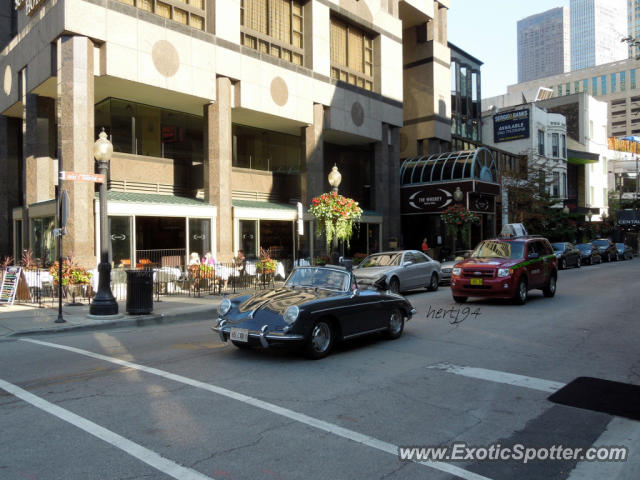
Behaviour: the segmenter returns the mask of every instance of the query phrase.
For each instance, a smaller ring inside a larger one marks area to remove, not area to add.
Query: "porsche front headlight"
[[[223,316],[227,314],[231,308],[231,302],[228,298],[224,298],[221,303],[218,307],[218,312],[220,316]]]
[[[299,315],[299,308],[298,306],[292,305],[287,308],[284,315],[284,321],[288,324],[290,324],[294,323],[297,319]]]

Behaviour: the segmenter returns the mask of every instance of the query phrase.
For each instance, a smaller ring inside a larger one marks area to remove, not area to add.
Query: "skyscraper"
[[[518,60],[518,82],[524,82],[568,71],[570,66],[569,23],[569,9],[559,7],[520,20],[517,24]]]
[[[628,55],[628,46],[620,41],[627,36],[628,24],[625,0],[571,0],[570,5],[571,45],[571,71],[625,59]]]
[[[628,31],[628,35],[636,39],[640,39],[640,0],[627,0],[627,9]],[[629,58],[634,58],[640,54],[640,48],[629,44]]]

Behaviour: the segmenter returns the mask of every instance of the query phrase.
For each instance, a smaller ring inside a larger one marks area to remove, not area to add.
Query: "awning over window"
[[[490,150],[481,147],[473,150],[451,152],[408,158],[402,164],[400,172],[402,186],[411,185],[416,185],[459,180],[479,180],[487,182],[496,182],[498,177],[496,162]]]
[[[577,165],[581,165],[594,163],[598,163],[599,159],[599,154],[581,151],[571,149],[567,149],[567,162],[571,164]]]

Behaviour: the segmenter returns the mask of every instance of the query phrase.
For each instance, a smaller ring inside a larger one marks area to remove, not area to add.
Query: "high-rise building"
[[[518,67],[518,81],[523,82],[561,73],[568,72],[570,65],[569,9],[559,7],[520,20],[517,25]]]
[[[627,11],[628,31],[628,35],[636,39],[640,39],[640,0],[627,0]],[[629,44],[629,58],[636,58],[640,53],[640,47]]]
[[[627,36],[625,25],[627,16],[625,9],[625,0],[571,0],[570,7],[571,55],[571,71],[625,59],[628,57],[628,46],[620,40]]]

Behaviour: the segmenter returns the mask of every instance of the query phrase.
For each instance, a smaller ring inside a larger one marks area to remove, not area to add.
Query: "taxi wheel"
[[[528,298],[528,283],[526,278],[522,277],[519,281],[517,287],[516,294],[514,298],[514,302],[519,305],[525,304]]]
[[[311,329],[311,332],[305,346],[305,352],[308,358],[313,359],[319,359],[328,355],[333,347],[334,337],[334,332],[332,326],[329,322],[330,321],[320,320],[315,322]]]
[[[432,273],[431,279],[429,284],[427,288],[428,291],[435,291],[438,289],[439,283],[438,278],[436,273]]]
[[[456,303],[464,303],[467,301],[468,297],[464,296],[455,296],[454,294],[453,299]]]
[[[543,293],[545,297],[552,297],[555,295],[557,284],[557,279],[555,275],[552,275],[549,279],[549,281],[547,285],[543,288]]]

